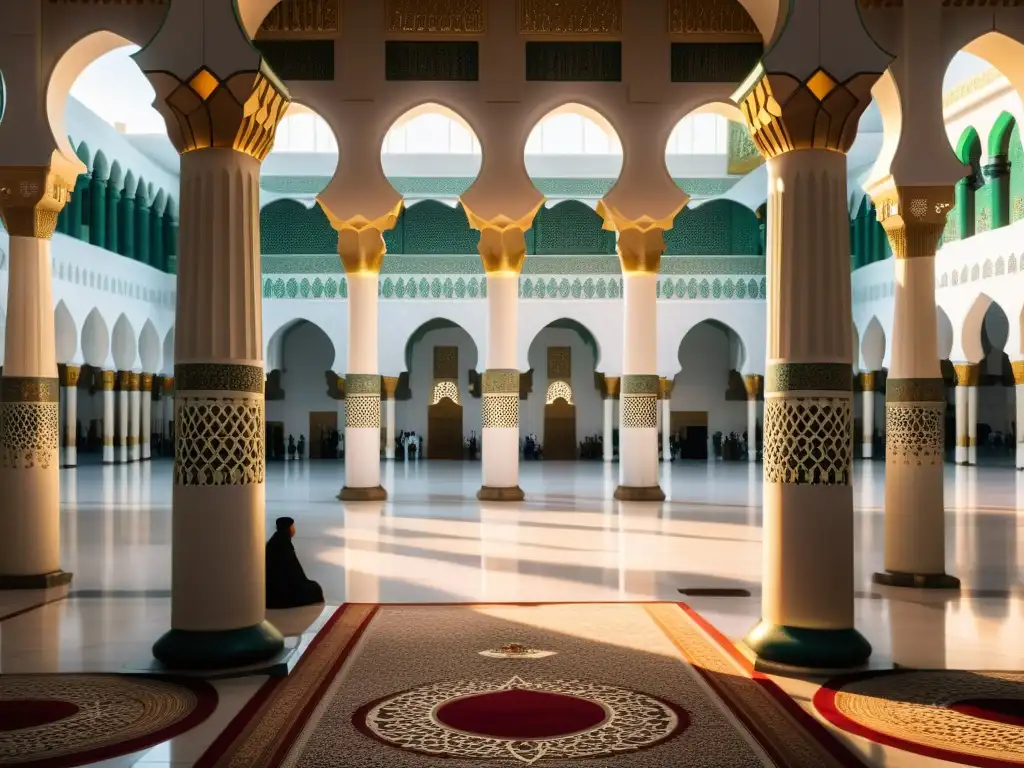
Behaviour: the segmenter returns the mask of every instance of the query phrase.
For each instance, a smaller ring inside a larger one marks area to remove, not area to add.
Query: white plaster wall
[[[702,323],[692,328],[679,345],[679,357],[682,362],[681,371],[675,376],[671,400],[671,411],[704,411],[708,413],[708,427],[709,437],[719,430],[724,434],[735,432],[741,435],[747,428],[747,409],[745,400],[727,401],[725,395],[728,385],[729,372],[733,367],[733,353],[729,334],[723,329],[707,323]]]
[[[460,401],[463,407],[463,433],[466,438],[474,430],[479,438],[481,434],[481,400],[469,395],[469,369],[483,369],[476,346],[469,333],[459,326],[428,331],[411,349],[411,365],[409,369],[409,387],[412,393],[412,399],[396,402],[396,434],[402,431],[410,431],[424,436],[424,451],[428,434],[428,409],[434,381],[433,368],[433,348],[440,346],[454,346],[458,348],[458,380]]]
[[[1002,112],[1008,112],[1019,121],[1023,116],[1021,101],[1010,84],[1003,76],[999,79],[968,97],[953,104],[944,111],[946,132],[951,146],[954,150],[964,130],[970,126],[977,130],[981,143],[983,164],[988,154],[988,139],[994,124]]]
[[[327,384],[325,372],[332,369],[335,353],[329,337],[316,325],[306,322],[299,322],[288,329],[284,335],[282,347],[281,386],[285,392],[285,399],[266,402],[266,421],[283,421],[286,441],[290,433],[297,442],[301,434],[307,438],[306,458],[309,456],[309,412],[329,411],[337,413],[339,402],[327,396]],[[344,426],[339,418],[339,430]]]
[[[535,338],[528,353],[528,362],[533,371],[533,388],[527,400],[520,403],[521,434],[536,434],[543,445],[544,437],[544,416],[549,379],[547,367],[548,347],[570,347],[572,360],[571,384],[576,411],[576,442],[581,443],[585,437],[603,434],[603,408],[602,399],[594,384],[595,355],[577,331],[560,328],[545,328]]]

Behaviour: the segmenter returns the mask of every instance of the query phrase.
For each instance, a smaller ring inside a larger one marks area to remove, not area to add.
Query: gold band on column
[[[866,372],[860,372],[858,375],[858,381],[862,392],[875,392],[878,385],[876,372],[871,371]]]
[[[1013,361],[1011,365],[1014,381],[1016,385],[1024,385],[1024,361]]]
[[[142,373],[139,380],[139,387],[141,392],[153,392],[153,382],[154,378],[152,374]]]
[[[60,386],[66,388],[74,388],[78,386],[81,370],[81,366],[69,365],[63,365],[58,367],[58,377],[60,381]]]
[[[957,386],[961,386],[970,387],[979,385],[981,370],[980,364],[974,363],[954,363],[953,366],[956,376],[956,382]]]
[[[115,391],[115,381],[116,373],[113,371],[104,370],[100,372],[100,386],[103,391]]]
[[[4,376],[0,381],[0,467],[18,470],[49,469],[58,459],[60,445],[59,406],[59,382],[57,378],[41,377],[16,377]]]
[[[381,425],[381,376],[374,374],[359,374],[349,373],[346,378],[346,407],[345,411],[346,419],[346,428],[356,428],[379,429]]]
[[[762,396],[763,392],[764,380],[763,376],[754,374],[744,376],[744,384],[746,391],[748,400],[757,400]]]
[[[394,377],[382,376],[381,379],[384,397],[388,400],[394,400],[399,381],[399,377]]]
[[[493,369],[484,371],[482,378],[482,417],[481,428],[486,429],[518,429],[520,424],[519,414],[520,374],[518,370]]]

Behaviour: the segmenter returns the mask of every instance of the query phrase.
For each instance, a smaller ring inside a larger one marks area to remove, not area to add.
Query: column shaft
[[[481,435],[482,485],[477,498],[492,501],[516,501],[525,498],[519,484],[520,373],[518,368],[517,339],[519,271],[491,271],[488,275],[487,308],[487,334],[486,367],[482,383],[482,426]]]
[[[102,459],[104,464],[116,464],[115,443],[115,371],[100,371],[102,378],[103,405],[102,436]]]
[[[1016,444],[1016,458],[1015,465],[1018,470],[1024,470],[1024,360],[1017,360],[1012,363],[1015,385],[1015,417],[1014,428]]]
[[[127,440],[128,450],[128,461],[133,463],[140,460],[141,436],[142,431],[141,418],[140,385],[140,375],[133,372],[130,376],[130,386],[128,395],[129,405],[129,428]]]
[[[870,645],[854,628],[854,590],[852,460],[852,371],[851,294],[846,206],[847,175],[845,153],[819,149],[789,151],[768,159],[768,327],[764,427],[764,534],[762,621],[747,637],[747,643],[762,659],[811,667],[849,666],[861,662],[870,655]]]
[[[656,255],[649,269],[623,270],[624,349],[620,401],[619,463],[620,473],[619,485],[614,495],[618,500],[661,501],[666,497],[659,485],[658,468],[658,413],[659,379],[656,372],[656,301],[657,267],[662,252],[655,247]],[[625,265],[624,248],[628,247],[620,234],[620,257]]]
[[[976,383],[967,387],[967,441],[968,445],[967,450],[967,464],[971,466],[977,466],[977,444],[978,440],[977,436],[978,416],[978,386]]]
[[[945,573],[945,528],[943,475],[946,392],[937,351],[937,326],[935,296],[935,251],[944,226],[951,189],[897,189],[895,197],[878,204],[887,215],[883,222],[893,248],[895,277],[894,314],[889,371],[886,382],[885,572],[873,575],[876,583],[909,587],[954,588],[959,582]]]
[[[744,376],[744,382],[747,394],[747,456],[749,462],[757,462],[757,428],[759,408],[759,400],[762,396],[764,380],[761,375],[753,374]]]
[[[876,384],[874,372],[866,372],[860,374],[862,390],[862,439],[861,454],[862,458],[869,459],[873,458],[873,441],[875,430],[875,388]]]
[[[152,395],[153,379],[152,374],[142,373],[140,383],[140,404],[141,412],[140,423],[141,427],[140,434],[140,460],[149,461],[151,457],[151,437],[153,432],[152,413],[153,393]]]
[[[9,232],[9,273],[4,362],[0,396],[0,498],[4,499],[0,523],[0,589],[41,588],[69,582],[71,577],[60,570],[59,486],[59,386],[56,363],[50,248],[50,242],[58,211],[52,213],[53,222],[46,233],[20,228],[9,210],[1,209],[5,216],[5,224]],[[20,230],[43,237],[18,235]]]
[[[394,460],[395,456],[396,424],[396,410],[395,395],[399,379],[395,377],[382,377],[382,384],[385,397],[385,447],[384,456],[386,460]]]
[[[670,393],[664,393],[661,402],[661,423],[662,453],[662,460],[667,462],[671,460],[671,397]]]
[[[602,435],[603,461],[608,462],[613,461],[614,455],[613,437],[614,433],[614,398],[607,396],[602,400],[603,416],[603,433]]]
[[[61,394],[64,405],[63,420],[63,449],[61,463],[62,467],[71,468],[77,466],[77,409],[78,393],[77,389],[80,372],[80,367],[69,365],[63,368],[61,380]]]
[[[124,371],[117,371],[117,378],[116,415],[117,419],[116,438],[116,463],[123,464],[130,462],[130,449],[128,439],[130,432],[130,372]]]

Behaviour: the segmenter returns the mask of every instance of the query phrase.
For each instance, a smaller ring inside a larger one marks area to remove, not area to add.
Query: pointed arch
[[[164,375],[173,376],[174,368],[174,347],[175,329],[172,325],[165,336],[163,343],[162,372]]]
[[[940,360],[948,360],[951,354],[954,341],[954,333],[952,324],[949,317],[942,307],[937,305],[936,307],[938,356]]]
[[[160,370],[161,362],[161,344],[159,336],[151,320],[147,319],[140,334],[138,346],[140,363],[144,372],[155,373]]]
[[[483,362],[477,342],[469,330],[459,323],[445,317],[435,317],[419,325],[408,335],[404,348],[405,371],[411,371],[414,351],[414,347],[423,340],[429,332],[448,329],[457,329],[468,337],[472,345],[473,355],[471,359],[459,359],[459,369],[478,369]]]
[[[135,367],[137,358],[137,336],[131,323],[123,312],[115,322],[112,334],[111,350],[116,368],[120,371],[129,371]]]
[[[78,332],[73,317],[62,299],[54,311],[56,361],[61,364],[68,364],[73,362],[78,351]]]
[[[886,335],[881,323],[876,316],[873,316],[866,327],[862,336],[860,350],[864,372],[881,371],[886,352]]]
[[[98,308],[93,308],[87,316],[82,329],[81,347],[85,364],[102,370],[108,363],[108,357],[110,353],[110,332],[106,322]]]

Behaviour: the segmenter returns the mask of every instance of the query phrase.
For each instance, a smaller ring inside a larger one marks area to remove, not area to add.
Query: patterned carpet
[[[48,675],[0,675],[0,766],[36,766],[50,768],[69,768],[125,755],[148,748],[193,728],[207,718],[216,708],[218,697],[215,689],[204,681],[135,675],[91,675],[52,674]]]
[[[946,670],[900,670],[842,676],[829,682],[819,690],[814,699],[815,708],[831,723],[849,732],[876,742],[930,757],[965,765],[992,768],[1007,766],[1024,766],[1024,672],[977,672]]]
[[[393,606],[347,605],[337,611],[289,677],[268,683],[196,764],[201,768],[258,768],[281,765],[302,768],[415,768],[444,765],[549,766],[588,764],[626,768],[749,768],[762,765],[796,768],[863,765],[766,677],[754,672],[730,644],[687,607],[670,604],[593,604],[589,605]]]

